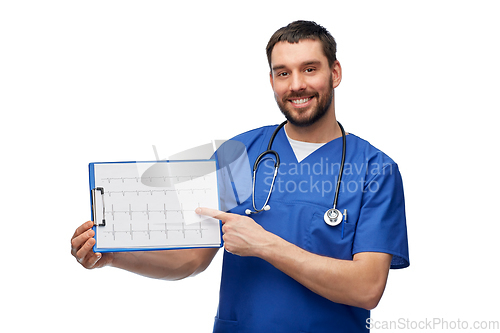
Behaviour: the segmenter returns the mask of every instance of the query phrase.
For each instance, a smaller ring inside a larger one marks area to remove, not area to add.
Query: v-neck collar
[[[299,162],[292,147],[284,128],[279,131],[275,139],[280,141],[280,146],[286,151],[282,152],[287,156],[292,156],[293,162],[298,164],[302,163],[309,162],[309,160],[314,159],[317,153],[325,149],[329,149],[338,142],[340,141],[340,150],[342,143],[342,136],[334,139],[324,144],[320,147],[316,149],[307,156],[301,161]],[[346,134],[346,141],[347,137],[351,134]],[[322,153],[321,156],[325,156]],[[339,159],[340,161],[340,156]]]

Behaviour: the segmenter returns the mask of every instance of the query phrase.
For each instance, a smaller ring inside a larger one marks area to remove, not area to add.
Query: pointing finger
[[[196,215],[197,214],[207,216],[224,221],[228,218],[231,214],[215,209],[208,208],[202,207],[200,207],[195,210]]]

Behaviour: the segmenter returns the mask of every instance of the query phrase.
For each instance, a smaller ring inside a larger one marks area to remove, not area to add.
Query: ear
[[[331,70],[332,72],[332,84],[334,89],[340,84],[342,77],[342,69],[339,61],[337,59],[332,66]]]

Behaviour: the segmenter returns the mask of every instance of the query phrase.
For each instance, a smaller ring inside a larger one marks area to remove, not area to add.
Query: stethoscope
[[[276,128],[271,137],[268,144],[267,150],[261,153],[257,158],[254,164],[253,169],[252,194],[252,199],[253,211],[248,208],[245,212],[247,215],[254,214],[264,211],[270,210],[270,206],[268,204],[274,185],[276,177],[277,176],[280,163],[279,155],[276,151],[272,150],[272,145],[276,136],[279,131],[287,122],[286,120]],[[274,161],[274,172],[269,192],[264,204],[261,209],[257,209],[255,202],[255,191],[256,173],[260,162],[267,159],[270,159]],[[343,214],[336,208],[341,182],[345,160],[346,148],[346,135],[343,126],[337,121],[338,124],[341,130],[343,145],[341,162],[336,187],[333,205],[333,207],[327,210],[324,215],[324,219],[325,223],[331,226],[336,226],[341,223],[344,218],[347,219],[347,211],[345,208]],[[274,155],[274,159],[266,155]]]

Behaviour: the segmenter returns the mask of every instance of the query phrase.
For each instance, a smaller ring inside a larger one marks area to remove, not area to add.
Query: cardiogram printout
[[[220,221],[194,213],[197,207],[219,208],[219,200],[217,178],[217,166],[215,160],[196,160],[191,161],[124,162],[108,163],[89,163],[90,184],[92,196],[92,206],[96,243],[93,251],[102,252],[169,249],[201,247],[221,247],[221,236]]]

